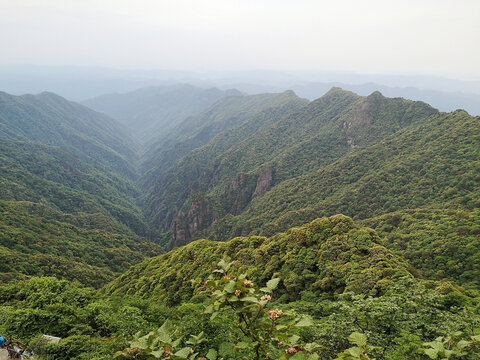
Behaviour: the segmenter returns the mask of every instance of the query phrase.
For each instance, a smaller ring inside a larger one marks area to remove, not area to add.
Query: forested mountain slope
[[[29,142],[4,141],[0,143],[0,181],[1,185],[0,194],[0,200],[28,201],[46,204],[65,213],[72,214],[80,213],[101,214],[110,217],[123,226],[124,232],[136,232],[140,234],[145,234],[145,226],[141,212],[135,202],[139,192],[131,181],[115,173],[106,171],[102,166],[88,164],[70,153],[64,148],[42,145]]]
[[[136,144],[121,125],[111,119],[84,106],[66,100],[52,93],[42,93],[38,95],[31,95],[15,96],[0,92],[0,139],[4,139],[34,142],[54,146],[60,146],[86,161],[92,163],[99,163],[111,170],[131,178],[135,177],[135,170],[133,165],[136,155]]]
[[[137,204],[137,199],[140,193],[136,186],[136,144],[115,121],[83,106],[68,101],[53,94],[14,96],[0,92],[0,197],[1,205],[0,228],[0,248],[3,279],[8,280],[35,275],[53,275],[57,277],[80,281],[88,285],[99,286],[142,259],[160,252],[160,247],[141,238],[146,232],[143,214]]]
[[[364,220],[362,224],[374,228],[382,239],[382,244],[409,262],[416,268],[422,271],[424,277],[438,280],[446,278],[464,286],[480,289],[480,200],[477,194],[473,209],[459,208],[453,204],[441,204],[439,208],[430,206],[426,207],[399,211]]]
[[[379,244],[379,238],[373,230],[358,226],[349,218],[342,215],[337,215],[329,218],[317,219],[311,223],[268,238],[256,236],[232,239],[226,242],[214,242],[206,240],[199,240],[155,258],[149,259],[138,265],[133,267],[106,287],[106,292],[114,294],[133,294],[162,300],[173,305],[192,298],[195,287],[190,280],[207,278],[216,262],[224,256],[228,256],[233,259],[239,272],[246,272],[255,283],[264,283],[274,276],[280,276],[282,280],[280,288],[286,299],[294,300],[299,298],[302,291],[312,291],[318,295],[322,293],[332,294],[351,291],[358,293],[382,294],[395,279],[402,277],[410,277],[407,263]]]
[[[236,236],[259,235],[269,236],[320,217],[340,213],[360,219],[373,218],[369,226],[378,227],[382,238],[391,238],[383,230],[386,225],[382,215],[398,211],[404,216],[424,216],[432,221],[439,214],[416,212],[416,208],[439,208],[442,203],[455,213],[467,212],[475,220],[478,201],[480,144],[479,119],[461,111],[441,113],[424,103],[383,97],[378,91],[366,97],[333,87],[325,96],[312,102],[299,98],[292,92],[248,96],[224,93],[207,109],[195,108],[199,113],[180,120],[157,136],[141,159],[137,155],[138,145],[111,119],[51,94],[18,97],[2,94],[1,122],[0,167],[0,199],[20,202],[33,216],[74,226],[86,231],[98,230],[129,237],[143,235],[167,248],[182,245],[196,239],[226,240]],[[393,251],[407,258],[429,278],[462,278],[460,283],[475,286],[476,268],[459,265],[447,272],[444,257],[424,266],[414,261],[416,255],[402,250],[394,240],[382,242]],[[426,240],[412,239],[406,241],[401,230],[397,229],[404,246],[431,254]],[[471,248],[477,232],[469,221],[466,232],[459,229],[460,242]],[[99,152],[91,150],[100,143],[103,147]],[[476,257],[478,252],[472,251],[464,256]],[[446,240],[444,247],[451,248],[450,242]],[[180,94],[186,87],[178,87]],[[453,221],[445,216],[445,223]]]
[[[377,92],[367,97],[361,97],[349,92],[334,88],[322,98],[287,112],[276,113],[264,126],[255,128],[252,132],[245,133],[244,126],[235,127],[218,135],[201,147],[187,155],[164,174],[146,197],[147,201],[146,214],[151,220],[152,226],[163,232],[172,230],[173,245],[183,244],[193,237],[195,232],[208,226],[214,221],[228,216],[241,214],[253,199],[262,198],[268,191],[284,181],[313,172],[341,158],[348,153],[357,151],[381,140],[401,129],[436,113],[436,110],[423,103],[396,99],[387,99]],[[233,233],[218,236],[224,239]],[[236,138],[241,141],[227,141]]]
[[[346,155],[337,161],[314,172],[283,182],[261,197],[254,199],[244,212],[236,217],[231,218],[218,229],[212,230],[211,234],[233,234],[253,233],[268,234],[323,215],[338,212],[361,218],[366,218],[401,209],[420,207],[429,204],[451,201],[455,206],[472,208],[478,207],[478,203],[472,195],[478,192],[480,184],[480,120],[462,111],[438,114],[407,128],[379,143]]]
[[[144,174],[144,187],[149,188],[179,160],[190,152],[207,143],[218,134],[227,135],[228,139],[223,138],[223,142],[216,141],[215,153],[205,156],[214,156],[220,154],[230,146],[241,141],[259,129],[272,123],[286,114],[300,108],[309,102],[304,99],[299,99],[291,90],[278,94],[264,94],[248,96],[233,96],[222,99],[200,114],[187,118],[175,127],[160,134],[151,142],[142,158],[141,169]],[[235,132],[228,131],[235,129]]]
[[[88,229],[35,214],[32,210],[33,203],[13,202],[0,201],[0,270],[2,281],[8,281],[28,276],[54,276],[61,279],[75,280],[85,284],[99,287],[147,256],[158,255],[161,251],[159,247],[152,243],[133,235],[122,235],[98,229]]]

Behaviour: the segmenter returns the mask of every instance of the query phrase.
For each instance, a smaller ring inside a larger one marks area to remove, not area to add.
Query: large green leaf
[[[312,326],[313,324],[313,322],[311,318],[306,316],[304,316],[294,325],[297,327],[305,327]]]
[[[349,342],[356,345],[360,347],[365,347],[367,344],[367,336],[364,334],[357,332],[353,332],[348,338]]]
[[[164,343],[171,343],[172,341],[172,339],[170,335],[170,325],[168,321],[165,321],[162,326],[158,329],[157,334],[156,333],[158,340],[159,340]]]
[[[190,354],[192,349],[190,347],[186,347],[181,349],[174,354],[175,356],[183,359],[187,359]]]
[[[206,354],[206,358],[209,360],[216,360],[218,355],[218,352],[214,349],[209,349],[208,353]]]
[[[431,349],[426,349],[424,350],[425,354],[431,358],[432,359],[436,359],[438,358],[438,354],[439,350],[438,349],[430,348]]]
[[[224,356],[230,356],[234,355],[235,350],[234,348],[234,344],[233,344],[229,342],[224,342],[220,344],[219,349],[219,355]]]
[[[271,291],[275,290],[279,284],[280,278],[276,278],[269,280],[266,285],[267,288]]]
[[[224,288],[225,292],[229,293],[233,293],[236,289],[236,283],[233,281],[231,281],[227,283]]]

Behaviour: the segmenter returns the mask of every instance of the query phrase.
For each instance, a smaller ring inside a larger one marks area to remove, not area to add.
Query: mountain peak
[[[383,94],[379,91],[377,90],[371,93],[371,94],[366,97],[369,98],[376,98],[380,99],[381,98],[385,98]]]
[[[332,87],[329,91],[319,98],[313,101],[312,103],[318,105],[333,102],[331,101],[336,101],[341,98],[359,98],[359,95],[356,94],[350,91],[345,90],[339,87]]]
[[[331,99],[340,97],[353,96],[358,97],[358,95],[353,92],[346,90],[343,89],[339,87],[334,86],[327,92],[317,100],[322,99]]]
[[[287,90],[282,93],[283,94],[288,96],[297,97],[298,97],[296,93],[292,90]]]
[[[242,96],[243,94],[243,93],[236,89],[228,89],[226,90],[225,91],[225,96],[227,97],[238,96]]]
[[[48,102],[50,101],[63,106],[67,106],[72,104],[70,101],[55,93],[47,91],[45,91],[35,95],[31,95],[34,96],[32,97],[43,102]]]

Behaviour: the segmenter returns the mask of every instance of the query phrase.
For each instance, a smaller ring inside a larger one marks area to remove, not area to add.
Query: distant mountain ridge
[[[179,85],[149,87],[122,94],[110,94],[83,101],[83,104],[97,111],[104,113],[120,122],[136,133],[138,137],[144,141],[151,139],[157,133],[162,133],[174,127],[187,118],[197,114],[206,109],[222,98],[230,96],[238,96],[242,93],[235,90],[222,91],[216,88],[204,89],[186,84],[177,84]]]
[[[0,88],[5,91],[14,94],[36,93],[47,90],[74,101],[79,101],[112,93],[124,93],[151,86],[167,86],[183,83],[205,88],[217,87],[222,89],[233,88],[252,94],[262,92],[280,92],[286,89],[296,88],[297,84],[318,83],[327,83],[335,87],[334,83],[355,85],[373,83],[383,86],[404,88],[411,87],[442,92],[459,92],[480,95],[480,80],[468,81],[437,76],[398,74],[366,74],[343,71],[291,71],[259,70],[208,72],[197,73],[192,71],[182,71],[155,69],[147,70],[101,68],[97,67],[62,66],[16,65],[0,65]],[[316,93],[311,99],[320,97],[323,93]]]
[[[463,109],[473,115],[480,115],[480,94],[471,93],[456,91],[442,91],[422,88],[410,87],[395,87],[382,85],[374,83],[352,84],[337,82],[329,82],[327,83],[312,83],[295,85],[291,87],[301,96],[310,99],[315,99],[327,92],[332,87],[339,87],[356,93],[360,95],[367,95],[375,91],[381,92],[385,97],[401,97],[407,99],[419,101],[423,101],[442,111],[453,111],[457,109]]]

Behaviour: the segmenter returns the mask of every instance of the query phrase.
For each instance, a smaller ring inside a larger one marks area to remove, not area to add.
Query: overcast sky
[[[278,69],[287,70],[345,70],[366,73],[398,73],[431,74],[465,78],[480,79],[480,0],[474,0],[269,0],[0,0],[0,64],[72,65],[148,69],[170,69],[204,71],[213,70]]]

